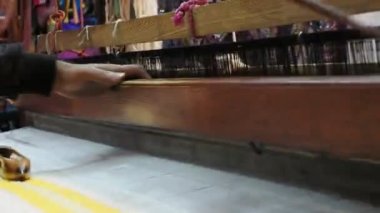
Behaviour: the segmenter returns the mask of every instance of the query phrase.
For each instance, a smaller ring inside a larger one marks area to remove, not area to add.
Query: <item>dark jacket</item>
[[[56,62],[55,58],[46,55],[28,54],[23,52],[21,45],[17,44],[8,44],[4,45],[0,45],[0,96],[4,96],[13,97],[19,94],[34,93],[34,94],[49,95],[52,89],[56,73]]]

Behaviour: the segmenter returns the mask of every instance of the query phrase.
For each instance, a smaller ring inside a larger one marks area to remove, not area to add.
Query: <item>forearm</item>
[[[67,63],[58,61],[54,58],[45,55],[29,54],[23,53],[21,47],[8,46],[0,46],[0,96],[12,96],[20,94],[38,94],[47,96],[52,93],[71,98],[84,97],[98,95],[121,83],[124,79],[139,79],[137,78],[149,79],[150,77],[141,65],[127,65],[103,64],[87,64],[83,65]]]
[[[0,95],[7,96],[13,96],[15,95],[29,93],[45,95],[49,95],[53,87],[54,81],[56,74],[56,60],[52,57],[44,55],[30,54],[24,53],[20,45],[6,45],[0,47]]]

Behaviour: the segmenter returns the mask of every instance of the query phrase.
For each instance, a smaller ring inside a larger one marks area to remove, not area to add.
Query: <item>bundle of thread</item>
[[[175,14],[173,18],[173,21],[176,27],[177,26],[183,24],[183,20],[185,16],[186,12],[187,12],[194,9],[196,7],[206,5],[208,2],[208,0],[189,0],[187,1],[182,3],[179,7],[175,12]]]

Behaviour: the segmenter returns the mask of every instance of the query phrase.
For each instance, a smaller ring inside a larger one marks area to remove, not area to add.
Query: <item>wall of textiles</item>
[[[30,18],[30,14],[26,12],[30,9],[30,4],[25,4],[29,1],[5,0],[0,0],[0,42],[23,42],[26,48],[30,46],[31,42],[30,35],[31,24],[28,23]],[[29,18],[23,18],[27,16]]]
[[[89,25],[104,24],[104,4],[102,5],[102,1],[94,0],[33,0],[33,31],[34,35],[50,33],[53,33],[58,30],[66,31],[75,30],[80,30]],[[57,53],[58,58],[63,59],[91,56],[102,54],[102,50],[95,48],[74,50]]]

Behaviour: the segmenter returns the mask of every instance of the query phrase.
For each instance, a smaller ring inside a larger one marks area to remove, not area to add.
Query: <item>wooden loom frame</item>
[[[241,31],[290,24],[314,20],[323,19],[324,16],[303,7],[295,3],[291,0],[271,0],[267,1],[251,0],[229,0],[219,3],[197,8],[194,12],[195,27],[198,35],[201,36],[217,33]],[[84,35],[83,31],[78,30],[62,32],[57,32],[55,40],[53,36],[49,36],[49,47],[56,46],[56,50],[59,51],[78,49],[89,47],[102,47],[158,41],[170,39],[187,38],[190,36],[190,28],[186,25],[179,27],[175,27],[171,19],[172,13],[167,14],[142,18],[118,23],[117,27],[118,35],[115,39],[111,37],[116,23],[88,27],[89,38],[86,42],[82,42]],[[380,2],[368,0],[349,0],[345,1],[337,0],[324,0],[324,2],[342,9],[349,14],[355,14],[380,10]],[[38,52],[46,52],[46,35],[40,35],[38,39],[36,50]]]
[[[48,98],[33,96],[22,96],[19,102],[21,106],[35,111],[73,116],[86,119],[100,120],[188,133],[193,134],[226,139],[232,143],[244,146],[250,141],[296,150],[322,153],[345,159],[356,159],[376,161],[380,160],[380,133],[376,127],[380,122],[378,110],[380,106],[380,77],[343,77],[289,78],[241,78],[219,79],[183,79],[139,81],[125,82],[119,92],[110,92],[99,98],[93,99],[71,100],[60,97]],[[198,35],[253,29],[320,19],[324,17],[301,7],[291,1],[277,0],[266,1],[250,0],[231,0],[199,8],[194,13]],[[89,27],[90,39],[80,47],[79,31],[61,32],[56,33],[56,50],[64,50],[88,47],[100,47],[188,37],[189,33],[186,26],[175,28],[171,20],[172,13],[119,23],[117,40],[112,39],[113,24]],[[340,8],[351,14],[380,10],[380,1],[345,0],[329,0],[323,1]],[[36,50],[41,53],[46,51],[46,35],[40,35]]]

